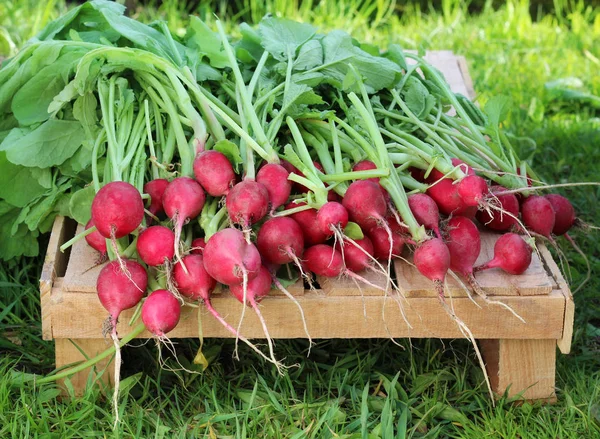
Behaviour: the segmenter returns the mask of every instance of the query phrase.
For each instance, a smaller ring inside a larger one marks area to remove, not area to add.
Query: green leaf
[[[95,195],[95,191],[93,186],[88,186],[74,193],[71,197],[69,204],[70,216],[80,224],[84,225],[91,219],[91,207],[93,199]]]
[[[26,133],[18,129],[13,129],[9,135],[0,145],[0,151],[6,151],[6,158],[14,164],[32,167],[46,168],[59,165],[69,158],[73,156],[81,145],[85,137],[84,131],[80,123],[75,121],[56,120],[52,119],[45,122],[34,130]]]
[[[405,103],[414,114],[420,119],[423,117],[427,116],[435,104],[435,100],[421,81],[411,76],[407,81],[403,92]]]
[[[185,42],[187,47],[193,49],[198,59],[205,56],[209,59],[211,66],[221,69],[229,66],[228,59],[222,47],[221,39],[218,33],[212,31],[201,19],[196,16],[191,16],[187,33],[185,37]]]
[[[6,153],[0,151],[0,197],[15,207],[24,207],[47,190],[51,181],[51,173],[49,169],[29,168],[16,165],[8,161],[6,157]]]
[[[385,57],[389,59],[398,65],[401,69],[405,71],[408,69],[403,49],[399,45],[395,44],[391,44],[388,48],[387,53],[386,51]]]
[[[343,231],[344,235],[353,240],[359,240],[364,238],[364,235],[360,227],[357,223],[352,222],[348,222],[346,226]]]
[[[280,61],[287,61],[289,52],[295,55],[297,49],[309,40],[316,34],[316,30],[313,26],[303,23],[281,18],[269,17],[260,21],[258,28],[258,32],[262,38],[261,45],[276,59]]]
[[[232,142],[228,140],[220,140],[214,145],[213,149],[222,153],[226,156],[233,166],[236,172],[239,172],[239,167],[243,162],[238,146]]]
[[[39,252],[39,248],[37,239],[38,231],[30,232],[25,224],[14,225],[20,214],[20,209],[14,209],[0,217],[0,259],[9,260],[21,256],[37,256]],[[15,233],[12,232],[14,227]],[[4,203],[0,200],[0,204]]]
[[[488,118],[489,124],[497,126],[505,120],[510,110],[511,106],[511,100],[506,96],[498,95],[493,97],[485,103],[484,112]]]
[[[294,70],[299,71],[309,70],[322,64],[323,60],[323,48],[319,40],[314,39],[308,41],[301,47],[298,55],[293,64]]]
[[[89,140],[90,139],[94,139],[98,121],[97,109],[98,105],[97,99],[93,93],[87,93],[82,96],[79,96],[75,101],[73,105],[73,117],[80,122],[84,129]]]

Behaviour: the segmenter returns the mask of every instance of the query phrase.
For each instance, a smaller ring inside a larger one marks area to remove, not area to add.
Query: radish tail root
[[[523,323],[527,322],[512,308],[508,305],[500,301],[490,299],[472,274],[467,275],[467,281],[476,294],[480,296],[487,304],[492,305],[497,305],[502,307],[506,309],[518,319]]]
[[[387,276],[386,270],[383,265],[363,248],[352,239],[344,235],[343,239],[348,242],[352,245],[357,248],[369,258],[377,267],[371,267],[375,272],[383,274]],[[390,276],[389,281],[391,284],[393,289],[397,288],[392,278]],[[343,249],[343,245],[341,248]],[[343,257],[343,250],[342,255]]]
[[[112,401],[114,416],[114,421],[113,428],[115,431],[120,421],[119,415],[118,402],[120,382],[120,370],[122,361],[121,358],[121,351],[118,338],[117,331],[117,320],[111,318],[112,330],[111,328],[110,334],[113,341],[115,347],[114,384],[114,389],[113,394]]]
[[[301,317],[305,333],[309,341],[309,347],[307,356],[310,356],[310,351],[314,343],[309,333],[307,326],[304,312],[302,307],[295,297],[284,287],[274,274],[271,274],[273,282],[278,289],[296,305],[299,310]]]
[[[256,301],[252,297],[250,300],[250,306],[253,308],[259,319],[264,333],[267,340],[268,348],[269,348],[270,360],[275,366],[277,369],[279,374],[283,375],[284,366],[279,362],[275,358],[272,339],[269,334],[267,326],[263,316],[259,309]]]
[[[126,276],[128,280],[135,284],[127,267],[123,259],[121,258],[117,244],[117,240],[115,236],[115,232],[116,232],[113,226],[110,233],[110,241],[112,249],[115,255],[117,261],[121,270]]]
[[[293,260],[294,264],[298,269],[302,277],[308,284],[311,290],[315,290],[312,280],[311,276],[303,270],[302,264],[301,261],[296,255],[293,251],[288,250],[287,253],[292,260]]]
[[[239,361],[238,345],[239,335],[244,317],[247,304],[247,295],[248,277],[248,273],[245,267],[242,268],[243,282],[243,304],[242,311],[236,332],[236,336],[234,353],[234,357]]]
[[[190,274],[189,273],[186,266],[183,262],[181,258],[180,248],[180,244],[181,232],[184,224],[184,220],[182,220],[178,211],[174,217],[175,226],[174,229],[175,238],[174,240],[174,244],[175,262],[181,264],[186,275]]]
[[[564,236],[577,252],[583,257],[587,267],[587,271],[586,276],[582,282],[573,292],[573,294],[577,293],[591,278],[591,267],[588,259],[585,254],[568,233],[567,232]]]

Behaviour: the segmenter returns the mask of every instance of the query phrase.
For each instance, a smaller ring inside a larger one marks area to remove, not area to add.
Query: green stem
[[[95,226],[93,226],[89,228],[78,234],[71,239],[60,246],[60,250],[63,254],[66,249],[67,249],[83,238],[89,235],[97,230]]]

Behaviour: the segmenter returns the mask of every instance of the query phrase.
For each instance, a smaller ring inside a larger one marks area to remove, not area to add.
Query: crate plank
[[[373,285],[370,285],[357,279],[345,276],[338,278],[329,278],[321,276],[317,276],[317,280],[322,290],[328,295],[347,296],[380,296],[385,294],[385,290],[387,286],[386,278],[382,273],[371,270],[366,270],[357,274]],[[394,271],[393,265],[389,268]]]
[[[398,303],[394,299],[377,296],[358,297],[329,296],[319,291],[310,291],[297,298],[305,313],[310,334],[314,338],[368,338],[407,337],[462,338],[461,333],[438,303],[436,298],[411,298],[403,303],[404,311],[413,328],[409,328],[401,316]],[[480,309],[468,298],[457,298],[450,301],[456,313],[469,327],[476,338],[559,339],[563,333],[565,297],[558,291],[546,296],[505,297],[505,302],[524,318],[526,323],[520,322],[505,309],[495,306],[488,306],[479,300]],[[100,338],[102,323],[107,315],[95,296],[88,293],[77,293],[55,290],[53,294],[52,319],[62,324],[53,326],[53,337],[58,338]],[[260,305],[272,336],[276,338],[306,338],[297,306],[286,297],[266,297]],[[243,306],[227,293],[213,299],[213,306],[232,324],[236,326]],[[174,338],[197,337],[197,309],[185,306],[179,326],[169,335]],[[204,337],[233,337],[217,321],[202,311]],[[247,312],[241,332],[251,339],[263,337],[262,329],[253,312]],[[122,315],[119,331],[123,336],[130,328],[127,324],[134,310],[127,310]],[[384,302],[386,320],[381,319]]]
[[[476,274],[476,279],[489,296],[512,296],[545,295],[552,291],[552,282],[545,269],[538,255],[534,252],[531,265],[522,275],[516,276],[508,274],[499,269],[490,269]],[[415,267],[397,259],[395,264],[397,279],[400,289],[409,297],[435,296],[435,292],[431,287],[431,283],[427,278],[420,274]],[[494,245],[500,235],[488,232],[481,231],[481,252],[477,260],[476,265],[484,263],[492,258]],[[465,286],[458,283],[452,276],[448,276],[445,296],[462,297],[466,296]],[[412,261],[411,255],[407,260]]]

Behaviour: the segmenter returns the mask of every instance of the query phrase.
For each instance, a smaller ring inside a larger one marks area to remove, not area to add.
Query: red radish
[[[194,176],[208,194],[215,197],[226,195],[230,189],[235,183],[235,173],[231,164],[227,157],[221,152],[214,150],[208,150],[202,152],[195,158],[193,166]]]
[[[164,338],[166,334],[174,329],[177,325],[180,319],[181,309],[181,305],[179,301],[172,293],[167,290],[161,289],[151,293],[142,306],[141,313],[141,317],[144,324],[151,333],[160,338]]]
[[[342,199],[342,197],[332,190],[329,190],[327,196],[327,201],[330,202],[336,202],[341,203]],[[328,187],[329,187],[329,185],[325,185]]]
[[[483,178],[476,175],[468,175],[460,180],[457,185],[458,187],[458,193],[462,200],[465,206],[476,207],[485,202],[486,197],[489,191],[488,184]]]
[[[197,238],[192,241],[191,246],[191,253],[194,254],[203,254],[203,251],[206,244],[206,242],[204,238]]]
[[[408,200],[409,206],[415,218],[420,225],[423,225],[427,228],[433,230],[438,238],[441,238],[439,227],[439,210],[437,205],[431,197],[425,194],[419,193],[408,196]]]
[[[256,177],[256,181],[261,184],[267,189],[272,210],[275,210],[286,203],[290,195],[292,187],[292,182],[288,180],[289,172],[282,165],[270,163],[263,166],[258,172]]]
[[[302,172],[292,165],[286,162],[285,168],[291,173],[297,174],[302,177],[306,177]],[[294,182],[294,187],[297,192],[301,193],[305,193],[309,192],[309,189],[300,183]],[[324,169],[319,162],[313,161],[313,166],[320,172],[325,174]]]
[[[421,243],[416,249],[414,255],[414,263],[419,272],[429,279],[433,281],[441,301],[443,301],[444,291],[444,282],[447,272],[450,267],[450,253],[445,243],[440,238],[433,238]]]
[[[343,199],[342,204],[348,211],[350,220],[355,222],[360,225],[363,230],[367,231],[386,222],[384,218],[387,210],[387,203],[378,185],[370,181],[360,180],[350,184]]]
[[[371,266],[371,257],[374,257],[374,247],[372,242],[369,237],[366,236],[362,239],[353,241],[355,244],[344,240],[343,247],[343,254],[346,267],[353,272],[357,273]],[[386,235],[386,242],[388,242]]]
[[[258,232],[256,243],[258,249],[262,257],[269,263],[280,265],[294,262],[300,267],[299,257],[301,259],[304,248],[304,238],[301,228],[295,220],[289,217],[276,217],[270,219],[263,224]]]
[[[413,178],[418,181],[423,183],[426,181],[425,176],[425,170],[414,167],[409,167],[408,170],[412,178]]]
[[[175,239],[174,244],[174,252],[177,260],[180,260],[179,253],[180,238],[182,227],[187,221],[196,217],[200,214],[204,205],[206,196],[200,184],[190,177],[179,177],[170,182],[165,191],[163,197],[163,205],[166,215],[173,220],[174,224]]]
[[[230,286],[230,290],[237,300],[250,306],[255,307],[259,301],[269,293],[271,289],[271,275],[267,268],[263,266],[261,266],[257,274],[258,275],[248,282],[246,297],[246,302],[244,302],[244,294],[242,285],[234,285]]]
[[[457,158],[452,158],[451,161],[452,165],[455,167],[459,166],[462,172],[467,175],[470,176],[476,175],[476,174],[473,168],[468,165],[463,161]]]
[[[476,215],[477,209],[475,206],[465,206],[458,192],[457,185],[453,184],[453,179],[445,178],[434,185],[429,187],[426,192],[436,203],[441,213],[445,215],[460,215],[472,218]],[[429,178],[428,182],[433,183]]]
[[[551,238],[551,234],[554,228],[555,220],[555,213],[551,202],[543,196],[531,195],[521,204],[521,214],[524,225],[532,231],[541,235],[547,238]]]
[[[117,239],[125,236],[136,230],[143,220],[144,214],[144,204],[140,193],[134,186],[128,183],[120,181],[115,181],[107,184],[98,191],[93,200],[91,208],[91,218],[99,233],[106,238]]]
[[[373,253],[375,258],[381,261],[388,261],[390,257],[390,235],[385,227],[376,227],[367,232],[373,246]],[[392,238],[391,253],[391,257],[399,257],[402,253],[405,241],[401,235],[392,232],[391,236]]]
[[[519,202],[516,196],[512,194],[496,195],[506,190],[506,188],[496,185],[490,187],[490,189],[499,202],[499,209],[503,210],[479,210],[477,213],[477,218],[480,223],[490,229],[498,231],[508,231],[512,226],[517,224],[517,218],[519,214]]]
[[[510,274],[519,275],[525,272],[531,263],[532,257],[532,249],[520,235],[513,233],[506,233],[497,240],[494,249],[494,255],[493,259],[486,263],[475,268],[475,272],[491,268],[500,268]]]
[[[317,211],[314,209],[307,209],[290,215],[290,217],[294,219],[301,228],[303,233],[305,246],[310,246],[323,243],[327,240],[327,234],[323,233],[319,227],[317,227]],[[288,203],[284,209],[287,210],[306,205],[305,201],[300,203]]]
[[[257,249],[253,244],[246,241],[242,232],[232,228],[228,228],[220,231],[211,236],[204,249],[204,264],[208,274],[219,282],[229,286],[241,284],[245,278],[249,281],[258,275],[258,272],[261,266],[261,260],[260,255]]]
[[[175,264],[173,270],[173,277],[176,288],[182,295],[193,300],[197,300],[210,301],[210,295],[217,285],[217,281],[210,276],[206,270],[204,264],[204,259],[202,255],[195,254],[191,254],[183,257],[181,262]],[[187,270],[187,274],[184,268],[184,264]]]
[[[475,224],[468,218],[459,216],[454,216],[448,220],[446,227],[447,239],[446,244],[450,254],[450,268],[462,275],[470,281],[474,280],[473,275],[473,267],[481,251],[481,242],[479,230]]]
[[[555,219],[554,226],[552,230],[552,233],[558,236],[566,234],[572,227],[576,220],[576,216],[574,208],[568,199],[558,194],[549,194],[544,196],[549,201],[553,208],[555,215]]]
[[[304,255],[305,265],[308,270],[318,275],[326,277],[337,277],[344,273],[346,269],[341,253],[330,246],[325,244],[319,244],[305,249]]]
[[[364,160],[355,164],[352,169],[354,171],[361,171],[377,169],[377,165],[373,162],[368,160]],[[370,181],[375,183],[379,183],[379,178],[370,178],[365,180]]]
[[[268,212],[269,200],[269,194],[267,188],[263,185],[253,180],[246,179],[234,186],[227,195],[226,200],[226,208],[228,212],[230,220],[235,224],[239,224],[244,228],[248,228],[253,224],[261,220]]]
[[[150,205],[148,211],[153,215],[157,215],[163,211],[162,199],[165,190],[169,183],[167,179],[155,179],[150,181],[145,184],[143,189],[146,194],[150,195]]]
[[[321,207],[317,213],[317,222],[316,227],[320,228],[321,232],[325,234],[329,237],[333,236],[336,230],[343,230],[348,223],[348,213],[345,207],[340,203],[332,201],[325,204]]]
[[[136,244],[138,254],[145,263],[150,266],[158,266],[170,261],[174,256],[175,235],[169,228],[162,226],[151,226],[140,233]]]
[[[132,260],[122,259],[118,261],[112,261],[103,267],[98,276],[96,286],[100,302],[109,313],[108,325],[106,329],[109,331],[115,347],[115,365],[113,403],[113,407],[115,415],[115,425],[119,423],[118,408],[118,398],[120,378],[121,356],[120,346],[117,333],[117,324],[120,313],[124,310],[132,308],[138,304],[144,295],[147,287],[148,279],[145,269],[138,263]]]
[[[85,236],[86,242],[103,256],[106,255],[107,251],[106,239],[107,238],[103,237],[97,230]],[[94,226],[93,222],[90,218],[84,229],[87,230]]]

